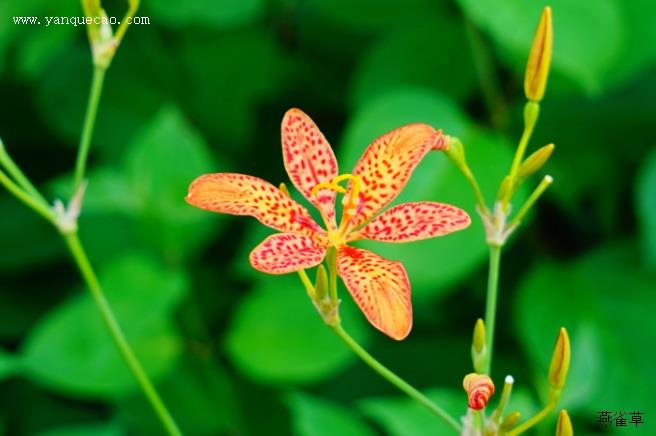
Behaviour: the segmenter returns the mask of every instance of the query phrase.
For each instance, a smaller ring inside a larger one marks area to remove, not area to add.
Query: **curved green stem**
[[[96,305],[101,313],[103,319],[116,345],[132,373],[142,389],[168,434],[177,436],[182,434],[178,428],[175,422],[140,363],[129,344],[104,294],[101,286],[79,239],[77,232],[62,234],[73,257],[86,283]]]
[[[487,337],[486,340],[488,353],[484,368],[486,374],[490,374],[493,353],[494,335],[496,314],[496,310],[498,295],[498,286],[501,251],[501,245],[489,245],[489,263],[488,284],[486,300],[485,323]]]
[[[79,146],[75,169],[73,192],[75,192],[84,178],[89,151],[101,94],[103,85],[106,68],[95,65],[94,70],[90,93],[85,116],[84,124]]]
[[[35,198],[32,194],[28,193],[19,186],[0,169],[0,184],[4,186],[9,192],[22,202],[51,223],[55,224],[55,218],[53,212],[46,203],[39,198]]]
[[[531,418],[512,430],[507,433],[508,436],[516,436],[520,434],[525,432],[543,419],[555,408],[557,402],[552,399],[545,406],[540,412]]]
[[[448,423],[456,432],[460,432],[462,428],[460,424],[444,410],[429,399],[423,394],[380,363],[363,348],[343,329],[341,325],[330,326],[344,342],[371,368],[389,382],[431,411],[433,413]]]

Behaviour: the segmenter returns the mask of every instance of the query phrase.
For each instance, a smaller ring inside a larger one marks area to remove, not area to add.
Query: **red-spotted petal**
[[[363,238],[388,242],[407,242],[425,239],[443,235],[466,228],[472,223],[469,215],[464,211],[456,207],[447,204],[432,202],[415,202],[401,204],[394,207],[377,216],[350,239],[356,239]]]
[[[329,190],[320,190],[315,197],[311,191],[317,184],[329,182],[338,175],[338,167],[336,158],[328,142],[311,118],[299,109],[290,109],[284,116],[281,127],[282,148],[284,164],[291,181],[296,187],[309,201],[322,210],[331,223],[334,222],[336,192]]]
[[[314,238],[303,235],[288,233],[280,233],[269,236],[265,240],[252,250],[249,257],[252,266],[256,269],[263,272],[271,274],[284,274],[315,266],[322,262],[326,252],[325,246],[319,244]]]
[[[433,129],[430,125],[415,123],[398,128],[376,139],[365,151],[353,170],[353,174],[361,177],[362,187],[359,195],[360,201],[355,215],[350,223],[351,227],[357,227],[365,222],[381,210],[395,198],[405,186],[415,168],[427,153],[437,144],[441,143],[442,132]]]
[[[401,263],[387,260],[369,251],[347,246],[338,249],[338,273],[342,278],[352,296],[371,324],[375,327],[394,339],[399,340],[404,339],[410,332],[412,325],[412,309],[410,297],[410,284],[405,270]]]
[[[216,173],[201,176],[194,180],[190,186],[186,201],[190,204],[199,208],[215,212],[237,215],[249,215],[254,217],[264,224],[280,231],[319,236],[323,231],[312,218],[307,209],[286,195],[276,187],[265,181],[253,176],[231,173]]]

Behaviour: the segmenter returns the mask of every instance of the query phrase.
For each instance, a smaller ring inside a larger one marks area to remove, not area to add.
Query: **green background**
[[[316,121],[338,154],[342,172],[347,172],[372,138],[402,124],[422,120],[464,139],[472,166],[490,202],[509,164],[521,127],[523,67],[543,3],[520,0],[197,0],[184,2],[144,0],[138,15],[150,17],[151,25],[131,26],[106,77],[91,154],[88,190],[80,223],[81,236],[130,340],[186,435],[408,435],[447,434],[444,426],[373,373],[323,326],[295,275],[272,277],[251,270],[246,254],[270,232],[250,218],[219,216],[193,209],[182,201],[190,180],[203,173],[225,171],[253,174],[275,183],[287,180],[280,153],[279,123],[286,109],[299,106]],[[546,371],[559,326],[569,328],[573,361],[561,405],[569,410],[578,434],[594,434],[598,412],[644,412],[644,425],[617,430],[622,434],[655,434],[656,327],[652,319],[656,303],[656,35],[653,31],[656,3],[646,0],[553,0],[555,38],[553,68],[531,150],[553,141],[557,148],[545,169],[556,181],[503,253],[493,378],[500,389],[504,375],[513,374],[516,388],[510,407],[527,417],[541,405],[547,392]],[[56,232],[4,191],[0,193],[0,433],[25,435],[158,434],[160,427],[117,354]],[[378,254],[404,262],[413,286],[415,326],[407,341],[393,342],[369,326],[342,288],[344,326],[375,355],[458,417],[466,411],[461,379],[471,368],[469,354],[472,326],[483,313],[487,255],[482,227],[474,209],[474,198],[463,178],[442,155],[432,154],[423,162],[399,200],[448,201],[469,211],[475,222],[468,230],[442,238],[404,245],[369,244]],[[2,0],[0,4],[0,135],[14,158],[50,199],[67,197],[91,76],[90,54],[84,27],[14,25],[11,16],[82,16],[76,1]],[[106,2],[109,15],[123,15],[124,2]],[[554,434],[553,416],[535,434]]]

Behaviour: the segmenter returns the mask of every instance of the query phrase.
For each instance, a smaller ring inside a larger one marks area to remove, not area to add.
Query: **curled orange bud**
[[[531,101],[540,102],[544,95],[551,62],[553,46],[553,33],[551,7],[545,7],[542,13],[533,41],[527,64],[524,85],[526,97]]]
[[[463,381],[463,387],[468,396],[468,407],[475,410],[481,410],[485,408],[490,398],[494,393],[495,390],[493,382],[489,376],[482,374],[471,373],[466,375]]]

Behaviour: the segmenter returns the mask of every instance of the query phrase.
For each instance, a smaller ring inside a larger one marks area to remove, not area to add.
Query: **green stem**
[[[54,224],[55,222],[55,217],[52,211],[44,200],[43,201],[39,198],[36,198],[29,193],[25,191],[19,186],[2,171],[0,171],[0,184],[4,186],[7,190],[19,200],[50,222]]]
[[[552,399],[545,406],[541,411],[537,414],[514,429],[508,432],[506,436],[516,436],[524,432],[525,432],[543,419],[555,408],[557,402]]]
[[[498,286],[501,250],[501,246],[493,244],[489,246],[489,265],[488,284],[486,301],[485,322],[486,332],[487,336],[486,340],[488,353],[484,368],[485,375],[490,373],[493,354],[494,335],[495,327],[496,310],[498,295]]]
[[[86,283],[96,305],[101,313],[103,319],[115,343],[128,366],[169,435],[182,435],[176,424],[130,346],[105,296],[98,280],[76,232],[62,234],[73,257]]]
[[[44,197],[40,193],[22,171],[15,163],[6,150],[1,140],[0,141],[0,164],[5,168],[8,173],[24,191],[43,204],[48,204]]]
[[[435,404],[423,394],[384,366],[373,357],[363,348],[339,325],[330,326],[345,343],[371,368],[389,382],[418,402],[427,408],[433,413],[447,422],[456,432],[460,432],[462,428],[458,422],[440,407]]]
[[[73,192],[76,192],[84,177],[94,127],[105,75],[106,69],[100,66],[95,66],[93,76],[90,93],[87,106],[82,134],[79,146],[75,169],[74,182],[74,187]]]

